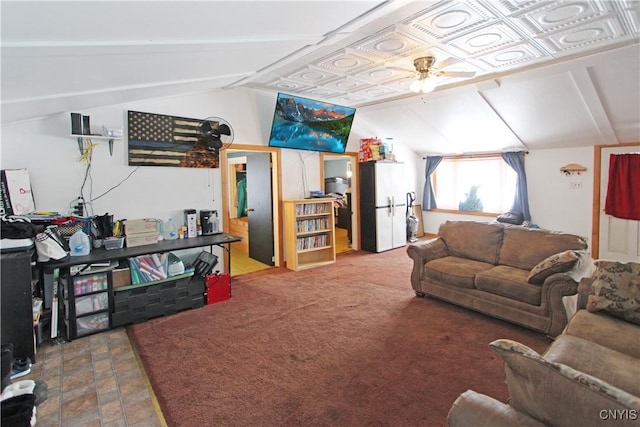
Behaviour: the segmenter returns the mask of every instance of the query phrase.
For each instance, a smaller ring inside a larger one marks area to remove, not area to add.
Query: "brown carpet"
[[[512,338],[541,351],[549,344],[544,336],[434,299],[416,298],[410,284],[411,261],[402,248],[380,254],[352,251],[339,255],[335,265],[297,272],[277,268],[235,277],[233,281],[233,296],[230,300],[132,326],[128,328],[168,423],[174,426],[444,426],[449,408],[458,395],[469,388],[504,401],[508,398],[502,365],[487,345],[497,338]]]

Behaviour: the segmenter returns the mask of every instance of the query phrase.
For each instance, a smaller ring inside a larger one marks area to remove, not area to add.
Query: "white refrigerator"
[[[404,164],[394,162],[367,162],[360,164],[361,225],[361,235],[362,249],[373,252],[380,252],[404,246],[406,242],[406,195],[408,191],[404,178]]]

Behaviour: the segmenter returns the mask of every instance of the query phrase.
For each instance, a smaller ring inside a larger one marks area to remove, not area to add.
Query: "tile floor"
[[[81,338],[70,342],[47,341],[38,348],[34,364],[31,373],[14,381],[27,379],[44,381],[47,385],[47,399],[37,407],[36,427],[167,427],[148,380],[134,351],[124,327]],[[244,266],[239,261],[235,275],[270,267],[260,264],[260,268]]]
[[[81,338],[67,343],[46,342],[38,349],[35,363],[30,374],[14,381],[21,379],[43,380],[48,386],[47,399],[37,407],[37,427],[157,427],[166,426],[146,376],[134,352],[125,329],[119,328],[113,330]]]

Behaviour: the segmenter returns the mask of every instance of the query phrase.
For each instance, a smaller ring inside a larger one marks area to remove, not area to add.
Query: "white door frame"
[[[606,225],[601,223],[603,215],[602,212],[604,208],[603,202],[606,190],[606,184],[608,177],[603,177],[602,163],[603,159],[603,150],[615,148],[614,149],[629,147],[631,152],[634,150],[630,147],[639,147],[640,143],[622,143],[624,144],[606,145],[598,145],[594,147],[594,178],[593,186],[594,190],[593,199],[592,226],[592,243],[591,251],[593,259],[600,259],[601,245],[604,249],[605,242],[601,242],[601,236],[603,240],[607,237],[606,233],[602,236],[601,230],[604,234]],[[635,242],[636,246],[639,243]]]
[[[346,152],[343,154],[321,153],[319,157],[320,165],[320,182],[325,183],[325,160],[329,160],[343,158],[349,158],[352,175],[350,179],[351,185],[351,200],[352,204],[351,209],[352,214],[351,219],[351,228],[352,237],[351,248],[355,250],[360,249],[360,230],[359,211],[360,213],[359,184],[358,152]]]

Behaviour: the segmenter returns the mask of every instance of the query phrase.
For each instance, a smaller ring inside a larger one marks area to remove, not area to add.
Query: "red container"
[[[206,286],[207,290],[206,301],[206,305],[228,300],[231,296],[230,275],[226,272],[221,274],[215,274],[206,276]]]

